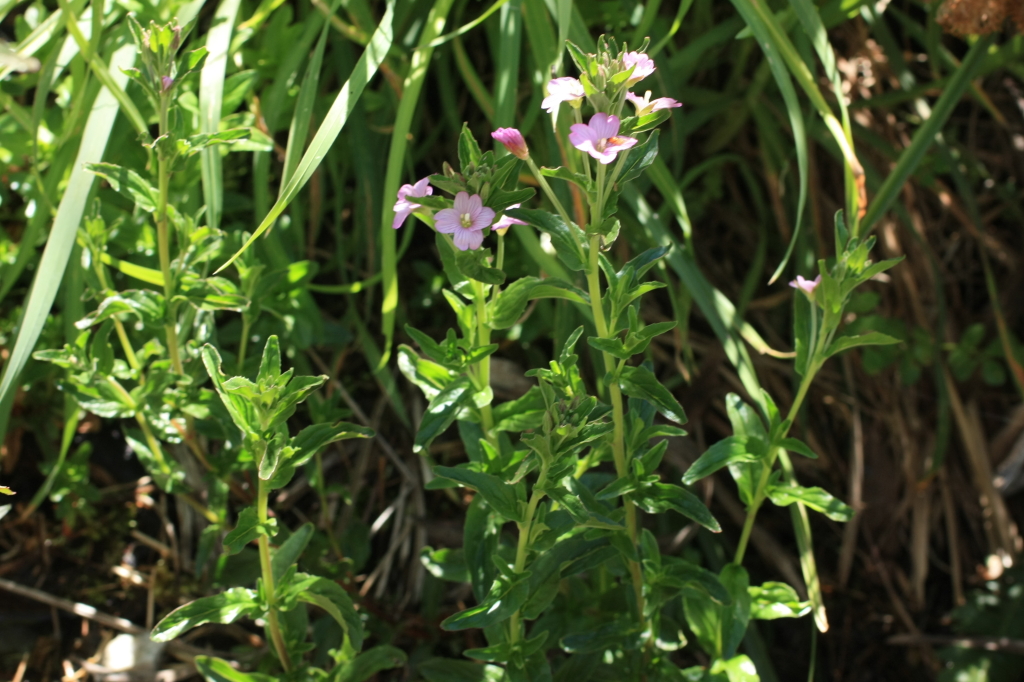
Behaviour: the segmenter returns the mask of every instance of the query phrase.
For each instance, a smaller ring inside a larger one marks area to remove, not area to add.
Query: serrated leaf
[[[413,452],[422,452],[439,435],[443,432],[454,422],[456,417],[463,408],[469,405],[472,400],[474,391],[469,376],[462,375],[436,394],[429,404],[417,431],[413,447]]]
[[[130,199],[141,209],[151,213],[156,211],[159,196],[157,190],[153,187],[135,171],[110,163],[91,163],[85,165],[88,170],[107,181],[111,188]]]

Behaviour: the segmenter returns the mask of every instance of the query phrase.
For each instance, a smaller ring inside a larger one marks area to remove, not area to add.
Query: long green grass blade
[[[319,80],[329,27],[329,23],[325,22],[312,57],[303,78],[290,127],[282,175],[281,194],[287,185],[299,163],[304,149],[319,85]]]
[[[398,297],[396,245],[396,235],[391,226],[393,213],[391,200],[395,197],[400,186],[405,163],[409,131],[433,52],[431,44],[444,28],[454,0],[436,0],[426,18],[417,49],[412,58],[408,74],[404,82],[403,93],[397,113],[391,139],[383,192],[384,199],[380,224],[381,246],[381,270],[383,278],[382,327],[384,342],[377,368],[383,368],[389,360],[393,343]]]
[[[232,33],[241,0],[223,0],[215,13],[213,26],[209,31],[206,45],[208,53],[200,75],[199,98],[200,132],[211,134],[218,133],[222,110],[224,81]],[[209,146],[201,151],[201,176],[208,224],[215,230],[219,227],[223,201],[222,157],[219,146]]]
[[[75,236],[85,208],[94,177],[86,168],[87,164],[101,162],[115,120],[119,110],[118,101],[108,89],[103,88],[94,103],[83,133],[80,147],[32,285],[13,350],[0,379],[0,441],[5,436],[18,378],[33,350],[49,313],[76,240]],[[134,65],[136,53],[134,44],[126,44],[112,54],[110,77],[122,89],[128,78],[120,71]]]
[[[513,1],[501,8],[497,66],[495,77],[495,115],[493,123],[495,127],[515,126],[518,77],[521,52],[523,23],[520,0]]]
[[[222,271],[232,263],[247,249],[273,224],[310,178],[338,136],[356,105],[366,85],[375,74],[391,46],[393,39],[392,29],[393,3],[389,3],[381,21],[351,74],[339,93],[289,182],[258,228],[247,241],[217,272]]]

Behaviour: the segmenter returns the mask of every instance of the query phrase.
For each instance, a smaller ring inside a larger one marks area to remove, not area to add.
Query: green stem
[[[477,316],[477,345],[481,347],[490,344],[490,330],[488,323],[486,304],[486,292],[482,283],[472,280]],[[497,448],[497,438],[492,432],[494,424],[492,409],[490,401],[480,409],[483,430],[488,441]],[[477,376],[481,391],[490,389],[490,358],[489,356],[476,363]]]
[[[244,374],[244,364],[246,356],[249,339],[251,322],[249,316],[243,313],[242,318],[242,332],[239,347],[237,365],[239,374]]]
[[[527,157],[526,162],[544,192],[566,225],[570,227],[575,224],[570,218],[566,210],[559,200],[535,163],[531,157]]]
[[[179,375],[184,373],[179,351],[176,327],[173,318],[173,307],[171,301],[173,293],[173,284],[170,267],[170,254],[168,216],[170,165],[166,154],[159,145],[157,149],[158,165],[158,189],[159,195],[156,220],[159,259],[164,282],[165,305],[167,306],[167,320],[165,328],[168,351],[174,371]],[[168,133],[169,125],[168,121],[169,99],[166,95],[161,97],[159,117],[159,134],[161,138]],[[160,140],[157,144],[162,145],[166,140]]]
[[[532,521],[539,503],[546,494],[537,489],[543,487],[546,481],[548,467],[545,462],[542,466],[538,480],[533,490],[527,509],[524,521],[518,524],[519,532],[515,562],[513,569],[515,574],[521,574],[525,569],[526,560],[529,550],[529,542],[532,529]],[[514,645],[521,639],[520,611],[517,609],[510,618],[510,643]]]
[[[606,387],[613,410],[613,436],[612,449],[615,468],[618,478],[629,476],[624,443],[624,411],[622,394],[617,382],[613,379]],[[597,333],[600,338],[610,338],[609,329],[604,314],[599,274],[598,258],[600,250],[600,235],[594,235],[590,241],[590,260],[587,277],[590,300]],[[643,580],[640,566],[637,562],[629,561],[629,568],[634,589],[639,617],[642,623],[644,611]],[[635,504],[625,497],[623,503],[628,534],[635,546],[637,542],[637,516]],[[602,353],[607,373],[614,374],[616,367],[615,358],[607,353]]]
[[[285,672],[290,672],[291,664],[278,619],[275,592],[275,586],[270,553],[269,538],[265,535],[260,535],[258,540],[260,560],[264,591],[267,604],[267,623],[276,652]],[[268,509],[269,483],[260,478],[258,490],[257,510],[259,522],[265,525],[268,521]]]

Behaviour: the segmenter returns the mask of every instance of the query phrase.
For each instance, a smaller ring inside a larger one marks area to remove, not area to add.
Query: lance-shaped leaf
[[[236,426],[245,434],[256,434],[259,430],[258,420],[251,402],[239,396],[232,395],[225,390],[224,382],[224,376],[221,371],[221,358],[216,348],[207,343],[202,349],[201,354],[204,365],[224,405]]]
[[[131,200],[140,208],[150,213],[155,212],[158,202],[158,191],[153,187],[135,171],[111,163],[93,163],[85,165],[87,169],[107,181],[114,190],[122,194]]]
[[[634,500],[645,512],[656,514],[669,510],[673,510],[700,524],[713,532],[721,532],[721,528],[717,521],[698,497],[684,488],[671,484],[655,483],[646,487],[640,492],[630,494],[630,498]]]
[[[476,606],[453,615],[441,623],[442,628],[449,631],[454,631],[472,628],[484,628],[508,619],[525,603],[529,595],[529,571],[518,575],[516,582],[509,582],[504,576],[497,579],[484,600]]]
[[[438,466],[433,469],[436,476],[453,480],[480,493],[494,510],[506,518],[513,521],[522,522],[523,518],[515,488],[496,476],[463,468]]]
[[[174,639],[190,629],[208,623],[228,624],[246,616],[255,615],[260,609],[255,590],[237,587],[219,594],[198,599],[174,610],[158,623],[151,634],[151,639],[156,642],[166,642]]]
[[[310,523],[304,523],[278,548],[272,550],[272,571],[275,579],[279,579],[289,567],[295,565],[314,533],[314,526]]]
[[[764,448],[764,441],[755,437],[749,437],[731,436],[715,443],[693,463],[684,475],[682,481],[685,485],[690,485],[724,467],[734,463],[756,461],[761,455]]]
[[[669,419],[681,424],[686,422],[686,417],[682,407],[668,389],[664,387],[650,370],[643,366],[635,367],[626,366],[622,368],[619,378],[619,386],[625,394],[631,397],[645,400],[650,403],[664,416]]]
[[[571,231],[577,228],[565,224],[561,218],[543,210],[519,208],[506,211],[506,215],[523,221],[549,234],[558,258],[570,269],[583,272],[587,267],[586,247],[581,245]]]
[[[334,582],[325,578],[320,578],[297,595],[299,600],[318,606],[334,618],[347,634],[353,647],[357,650],[361,649],[365,634],[361,619],[355,609],[350,596],[341,586]]]
[[[332,671],[330,679],[334,682],[364,682],[375,676],[378,672],[403,666],[407,659],[406,654],[398,648],[387,645],[382,645],[370,649],[357,655],[354,659],[341,664]]]
[[[292,452],[288,456],[287,463],[296,467],[306,463],[319,450],[330,443],[355,438],[371,438],[376,435],[373,429],[346,422],[337,422],[333,424],[324,423],[311,425],[303,429],[291,441]]]
[[[237,526],[226,535],[223,542],[225,551],[230,555],[237,554],[250,542],[262,535],[271,536],[276,533],[277,519],[271,518],[265,523],[260,523],[256,507],[248,506],[239,514]]]
[[[806,487],[782,484],[769,486],[767,492],[773,503],[779,506],[787,506],[796,502],[801,502],[808,507],[826,515],[830,519],[841,522],[849,521],[853,516],[854,512],[852,508],[842,502],[820,487]]]
[[[471,403],[474,391],[469,376],[463,375],[449,384],[434,396],[428,406],[416,435],[413,447],[413,452],[422,452],[432,441],[452,424],[460,411]]]
[[[870,332],[865,334],[853,336],[842,336],[835,338],[826,351],[826,357],[830,357],[848,349],[860,346],[873,345],[889,345],[901,343],[901,340],[879,332]]]
[[[197,656],[194,662],[197,670],[207,682],[274,682],[275,677],[258,673],[246,673],[238,670],[228,662],[220,658],[208,656]]]

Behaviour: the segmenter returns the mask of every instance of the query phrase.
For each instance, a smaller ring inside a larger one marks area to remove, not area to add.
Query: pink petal
[[[471,217],[474,217],[478,214],[482,207],[482,202],[481,198],[477,193],[469,197],[468,208],[466,212],[470,213]]]
[[[618,134],[620,127],[620,119],[613,115],[610,116],[600,112],[594,114],[590,120],[589,125],[594,131],[598,139],[604,139],[613,137]]]
[[[659,98],[651,102],[652,112],[665,109],[681,107],[683,104],[671,98]]]
[[[606,149],[605,151],[589,150],[588,153],[602,164],[606,165],[614,161],[617,155],[616,151]]]
[[[463,251],[470,250],[475,250],[479,248],[483,241],[483,232],[479,230],[460,228],[454,231],[453,240],[458,249]]]
[[[432,195],[433,188],[429,185],[429,178],[425,177],[416,182],[411,188],[412,191],[409,192],[409,196],[418,197],[422,197]]]
[[[596,132],[589,125],[583,124],[573,124],[570,129],[569,139],[571,144],[578,149],[585,149],[582,145],[589,143],[591,148],[600,139]]]
[[[392,226],[394,230],[400,228],[411,213],[411,209],[396,209],[395,214]]]
[[[435,228],[438,232],[450,234],[461,228],[461,215],[457,209],[451,208],[439,210],[434,216]]]
[[[550,114],[555,112],[562,101],[561,99],[554,95],[549,95],[543,99],[541,106],[546,112]]]
[[[494,219],[495,215],[495,211],[488,207],[481,207],[480,209],[472,214],[472,228],[478,230],[482,230],[490,226]],[[479,200],[478,194],[473,196]]]
[[[458,215],[469,213],[471,204],[470,202],[470,198],[467,192],[462,191],[456,194],[454,202],[454,209]]]

